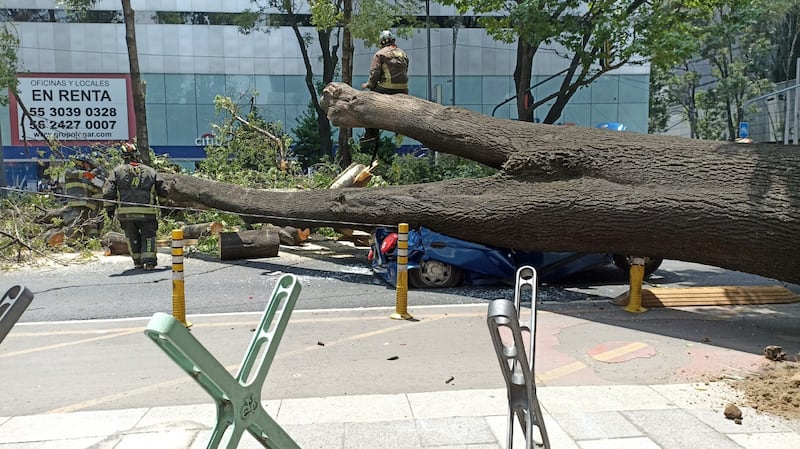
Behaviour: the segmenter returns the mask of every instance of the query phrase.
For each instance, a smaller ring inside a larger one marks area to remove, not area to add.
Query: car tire
[[[654,273],[660,266],[663,261],[664,260],[660,258],[644,257],[645,261],[644,270],[644,278],[646,279]],[[632,256],[619,255],[615,254],[613,257],[614,264],[626,273],[630,273],[631,262]]]
[[[416,288],[441,288],[452,287],[460,285],[463,279],[463,271],[457,267],[437,261],[422,261],[418,269],[409,270],[408,274],[409,286]]]

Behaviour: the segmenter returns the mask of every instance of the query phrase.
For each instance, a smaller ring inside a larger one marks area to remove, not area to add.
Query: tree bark
[[[136,144],[141,156],[142,162],[147,165],[151,165],[145,98],[145,89],[144,80],[142,80],[138,59],[138,53],[136,41],[135,26],[135,13],[131,5],[131,0],[121,0],[126,32],[126,40],[130,69],[134,112],[136,120],[136,135],[137,139]]]
[[[406,95],[380,95],[333,82],[325,88],[322,103],[335,126],[381,128],[412,137],[431,149],[471,159],[500,170],[496,175],[481,179],[459,179],[421,185],[284,192],[251,189],[180,175],[167,176],[170,199],[185,203],[198,203],[229,212],[269,216],[272,224],[302,227],[338,226],[370,231],[374,226],[421,225],[458,238],[501,247],[533,251],[607,252],[691,261],[766,276],[793,283],[800,282],[797,260],[800,248],[800,151],[793,147],[770,145],[749,145],[495,119],[467,110],[443,106]]]
[[[207,237],[211,235],[216,235],[220,233],[225,226],[219,222],[209,222],[205,223],[185,225],[182,227],[184,239],[198,239],[202,237]]]
[[[353,8],[353,0],[344,0],[342,4],[342,43],[341,74],[342,82],[352,86],[354,45],[352,34],[350,30]],[[338,138],[338,147],[336,157],[341,167],[348,167],[352,162],[352,157],[350,145],[350,140],[352,137],[352,129],[348,128],[340,128]]]
[[[125,234],[117,232],[109,232],[101,237],[101,244],[105,250],[105,255],[129,255],[130,253],[127,239]]]
[[[263,230],[250,230],[235,232],[224,232],[219,234],[219,256],[221,260],[273,257],[278,255],[280,243],[278,233],[274,231],[265,229]]]

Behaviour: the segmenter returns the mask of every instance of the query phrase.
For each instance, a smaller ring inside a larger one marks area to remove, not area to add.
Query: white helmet
[[[384,30],[380,33],[379,42],[380,46],[383,47],[394,43],[395,42],[395,38],[393,34],[390,30]]]

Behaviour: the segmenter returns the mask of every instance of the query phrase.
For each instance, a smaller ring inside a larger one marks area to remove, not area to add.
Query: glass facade
[[[237,13],[251,6],[249,0],[175,2],[152,0],[132,0],[137,14],[137,41],[140,68],[146,83],[146,101],[149,138],[154,151],[188,163],[204,156],[203,141],[211,131],[210,124],[218,121],[213,101],[216,95],[228,95],[246,109],[252,100],[267,121],[281,122],[289,135],[310,103],[304,65],[293,30],[285,26],[243,35],[231,22]],[[398,45],[410,55],[410,95],[504,119],[516,118],[515,94],[513,79],[516,47],[494,41],[479,27],[473,17],[459,17],[459,27],[454,27],[455,9],[431,3],[432,27],[428,41],[424,28],[408,39],[398,39]],[[2,18],[14,20],[21,42],[18,55],[23,71],[42,74],[129,74],[124,28],[119,17],[119,1],[99,0],[93,14],[77,21],[56,8],[55,0],[5,0]],[[647,132],[649,66],[626,66],[600,77],[594,84],[577,92],[556,123],[592,127],[604,122],[623,122],[629,131]],[[0,108],[0,128],[8,182],[15,184],[37,175],[36,151],[12,145],[9,107]],[[569,61],[553,52],[538,52],[534,64],[534,99],[544,98],[559,90],[562,78],[547,79],[564,69]],[[364,83],[374,48],[367,48],[359,42],[355,45],[353,85]],[[315,75],[321,73],[319,46],[314,41],[307,47]],[[543,120],[552,102],[535,110],[535,117]],[[315,35],[314,28],[301,27],[302,34]],[[404,144],[414,145],[418,142],[405,137]]]

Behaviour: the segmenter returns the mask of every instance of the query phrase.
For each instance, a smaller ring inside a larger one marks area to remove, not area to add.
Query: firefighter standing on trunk
[[[67,237],[98,237],[103,226],[103,218],[100,214],[102,191],[107,175],[105,170],[98,164],[97,160],[88,155],[80,154],[72,157],[72,165],[64,172],[65,192],[67,199],[67,207],[63,215],[64,222],[67,226],[66,233]]]
[[[368,82],[362,84],[362,88],[385,94],[408,94],[408,73],[409,59],[406,53],[396,45],[396,39],[390,30],[383,30],[379,37],[380,48],[374,55],[370,67]],[[373,142],[377,148],[380,129],[367,128],[363,137],[359,142],[363,144]]]
[[[107,202],[106,211],[110,218],[116,216],[127,238],[130,254],[136,267],[151,271],[157,265],[156,236],[158,227],[157,214],[157,197],[165,197],[167,193],[166,188],[154,169],[141,163],[139,152],[133,144],[123,143],[120,154],[125,162],[114,168],[103,190],[103,198],[118,201],[113,204]]]

